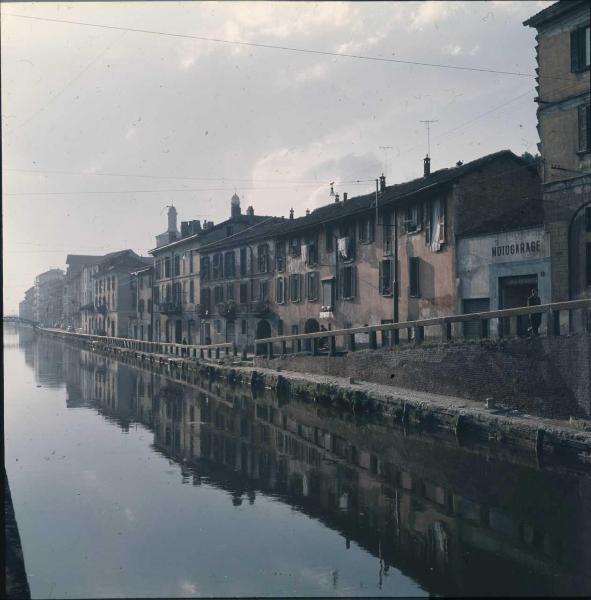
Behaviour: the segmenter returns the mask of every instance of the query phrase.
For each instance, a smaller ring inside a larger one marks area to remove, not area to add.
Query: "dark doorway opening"
[[[319,322],[315,319],[308,319],[305,324],[304,333],[314,333],[320,331],[320,327]],[[307,339],[305,341],[305,350],[310,351],[312,350],[312,344],[311,340]]]
[[[256,333],[256,339],[263,339],[271,337],[271,328],[270,323],[266,320],[262,320],[257,324]],[[265,354],[267,351],[267,344],[256,345],[256,354]]]
[[[512,276],[499,278],[499,304],[501,309],[517,308],[527,306],[527,301],[532,288],[537,288],[538,283],[537,279],[537,275]],[[521,337],[527,335],[527,331],[529,324],[529,318],[525,315],[517,317],[517,335]],[[510,335],[510,318],[502,318],[502,331],[503,335]]]

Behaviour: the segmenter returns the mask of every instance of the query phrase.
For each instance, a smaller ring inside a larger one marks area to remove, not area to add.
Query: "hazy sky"
[[[433,119],[431,146],[433,170],[503,149],[535,153],[537,138],[534,102],[535,31],[521,22],[552,2],[253,3],[249,2],[119,3],[2,3],[1,33],[4,278],[5,312],[13,312],[37,273],[52,267],[65,267],[66,253],[100,254],[129,247],[144,255],[166,225],[165,205],[175,204],[181,220],[208,218],[217,222],[229,216],[229,200],[235,189],[241,197],[243,210],[251,203],[257,214],[299,215],[328,201],[329,182],[337,181],[336,190],[354,195],[373,189],[373,183],[341,183],[376,178],[385,168],[389,184],[420,176],[427,143],[423,120]],[[390,59],[524,73],[530,76],[509,75],[334,56],[199,40],[181,36],[195,36]],[[142,32],[14,17],[8,13],[151,31]],[[152,32],[182,34],[177,38]]]

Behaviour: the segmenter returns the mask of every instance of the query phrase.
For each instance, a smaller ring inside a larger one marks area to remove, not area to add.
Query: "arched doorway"
[[[319,322],[315,319],[308,319],[305,324],[304,333],[314,333],[320,331],[320,327]],[[305,350],[310,351],[312,350],[312,344],[311,340],[307,339],[305,341]]]
[[[574,300],[591,296],[591,202],[587,202],[579,207],[574,213],[569,224],[568,236],[569,252],[569,299]]]
[[[266,320],[264,319],[258,322],[256,330],[256,338],[257,340],[271,337],[271,324]],[[265,354],[267,350],[266,345],[262,345],[258,346],[255,345],[255,354]]]

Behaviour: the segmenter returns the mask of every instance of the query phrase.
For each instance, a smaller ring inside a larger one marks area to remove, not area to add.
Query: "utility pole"
[[[437,120],[421,120],[420,122],[424,123],[426,124],[427,136],[427,156],[430,157],[430,124],[432,123],[436,123],[439,121]]]

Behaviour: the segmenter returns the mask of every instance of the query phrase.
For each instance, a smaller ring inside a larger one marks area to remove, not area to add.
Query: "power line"
[[[462,66],[397,59],[335,52],[304,48],[232,40],[187,34],[183,34],[144,29],[92,23],[87,22],[17,14],[3,12],[1,15],[34,20],[82,26],[149,34],[211,42],[235,45],[270,49],[309,54],[382,62],[448,69],[498,74],[534,78],[534,74],[512,71],[507,71],[476,67]],[[565,77],[543,76],[538,75],[539,78],[552,79],[571,80]]]

